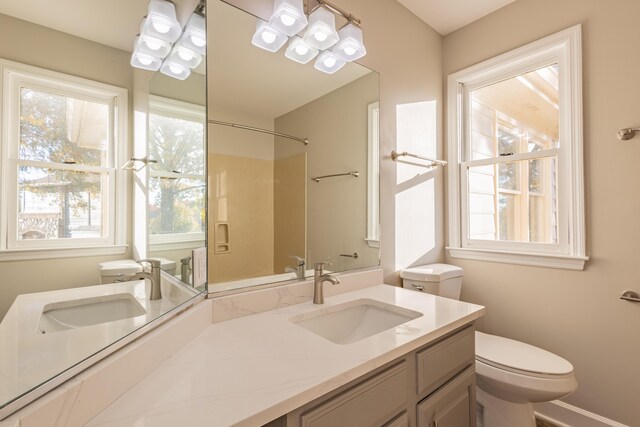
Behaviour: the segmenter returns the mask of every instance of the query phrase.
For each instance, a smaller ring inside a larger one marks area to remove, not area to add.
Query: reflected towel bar
[[[245,125],[234,123],[215,120],[208,120],[208,123],[226,126],[247,130],[263,133],[290,139],[298,141],[303,143],[306,145],[310,144],[308,138],[302,138],[282,133],[260,128]]]
[[[360,176],[358,171],[349,171],[351,172],[344,173],[327,175],[318,177],[311,178],[311,180],[315,181],[316,182],[320,182],[321,179],[336,177],[345,176],[352,176],[356,178]]]
[[[622,129],[617,132],[617,136],[619,140],[628,140],[634,137],[637,132],[640,132],[640,128],[626,128]]]
[[[633,302],[640,302],[640,295],[637,293],[633,291],[625,291],[620,297],[620,299]]]
[[[407,152],[401,152],[391,151],[391,157],[393,161],[397,161],[399,157],[411,157],[427,161],[432,164],[422,166],[426,167],[430,167],[430,168],[439,166],[443,166],[447,164],[446,161],[434,159],[411,153]]]

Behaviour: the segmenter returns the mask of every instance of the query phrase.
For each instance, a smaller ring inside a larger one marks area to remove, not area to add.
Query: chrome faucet
[[[124,282],[137,279],[140,280],[149,279],[151,286],[149,300],[157,300],[162,298],[161,289],[161,277],[160,273],[161,269],[161,263],[159,260],[151,259],[143,259],[135,261],[143,266],[143,271],[122,276],[115,281],[120,282]],[[144,264],[145,262],[150,264],[151,268],[150,272],[144,271]]]
[[[341,281],[332,275],[323,272],[323,267],[325,263],[316,263],[314,270],[314,289],[313,304],[324,304],[323,286],[323,282],[327,281],[332,283],[332,285],[337,285]]]
[[[296,268],[288,267],[285,268],[285,272],[295,272],[297,278],[300,279],[304,279],[305,277],[305,262],[304,258],[297,256],[292,256],[289,258],[295,259],[297,263]]]

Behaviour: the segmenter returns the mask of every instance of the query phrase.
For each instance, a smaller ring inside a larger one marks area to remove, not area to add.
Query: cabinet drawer
[[[417,427],[476,427],[475,412],[475,371],[473,367],[469,367],[453,380],[424,400],[417,405]]]
[[[303,413],[300,419],[300,425],[304,427],[368,426],[377,427],[383,425],[405,409],[407,401],[408,379],[406,361],[400,363],[310,410]]]
[[[417,364],[418,388],[418,395],[422,396],[431,393],[441,386],[467,367],[474,364],[475,354],[474,327],[469,327],[437,344],[419,352],[416,354]]]

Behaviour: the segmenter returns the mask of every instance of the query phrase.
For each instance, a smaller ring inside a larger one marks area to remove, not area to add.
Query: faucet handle
[[[297,261],[297,265],[300,266],[306,265],[305,264],[305,259],[301,257],[295,255],[288,257]]]
[[[160,268],[161,266],[161,261],[156,259],[139,259],[141,260],[136,260],[136,262],[142,265],[142,263],[146,263],[145,262],[150,264],[152,268]]]

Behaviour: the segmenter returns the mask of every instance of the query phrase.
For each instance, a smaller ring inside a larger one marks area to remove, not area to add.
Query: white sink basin
[[[350,302],[295,316],[289,319],[293,323],[328,340],[337,344],[348,344],[356,342],[422,316],[422,313],[370,299],[359,299]]]
[[[72,329],[130,318],[146,314],[146,311],[131,293],[121,293],[117,294],[55,302],[44,305],[38,326],[39,333],[49,333]]]

